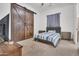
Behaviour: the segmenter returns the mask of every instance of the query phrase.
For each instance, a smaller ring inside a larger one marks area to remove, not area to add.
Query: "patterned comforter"
[[[34,38],[37,38],[42,40],[46,40],[53,43],[54,46],[56,46],[60,38],[60,34],[55,32],[43,32],[45,33],[40,33],[35,35]]]

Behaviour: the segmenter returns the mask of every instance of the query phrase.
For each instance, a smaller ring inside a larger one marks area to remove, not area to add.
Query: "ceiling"
[[[75,4],[73,3],[43,3],[44,5],[43,6],[41,5],[42,3],[26,3],[29,5],[38,10],[43,11],[47,10],[51,8],[55,8],[67,6]]]

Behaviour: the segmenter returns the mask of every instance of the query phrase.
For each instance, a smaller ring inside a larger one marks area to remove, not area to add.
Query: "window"
[[[47,18],[47,27],[60,27],[60,13],[56,13],[58,14],[48,15]]]

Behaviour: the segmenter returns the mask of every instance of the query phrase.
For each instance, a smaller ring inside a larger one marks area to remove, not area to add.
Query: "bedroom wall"
[[[77,3],[75,8],[76,10],[76,20],[74,21],[75,25],[74,32],[74,39],[76,40],[73,40],[77,43],[76,44],[78,43],[79,45],[79,42],[77,42],[77,33],[79,30],[78,25],[79,27],[78,21],[79,23],[79,3]]]
[[[75,4],[74,7],[74,33],[73,37],[74,39],[74,43],[77,44],[77,30],[76,32],[77,28],[77,4]]]
[[[75,25],[74,30],[74,40],[75,38],[74,42],[77,44],[78,43],[79,45],[79,42],[77,42],[77,32],[79,31],[79,27],[77,26],[79,26],[78,21],[79,23],[79,3],[77,3],[75,7],[76,11],[76,18],[74,22]]]
[[[79,17],[79,3],[77,3],[77,17]]]
[[[10,13],[10,3],[0,3],[0,20]],[[9,27],[9,29],[10,29],[10,28]]]
[[[8,3],[0,3],[0,20],[7,15],[10,11],[10,4]]]
[[[60,21],[61,31],[66,32],[71,32],[72,33],[72,37],[73,37],[74,27],[74,16],[75,18],[74,13],[74,5],[69,5],[71,6],[67,6],[56,8],[52,8],[46,11],[42,12],[41,13],[40,19],[41,17],[40,22],[40,30],[45,30],[47,25],[47,15],[49,15],[57,13],[61,13],[60,16]]]

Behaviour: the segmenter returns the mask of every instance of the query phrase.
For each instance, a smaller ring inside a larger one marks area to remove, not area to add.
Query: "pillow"
[[[53,33],[57,32],[54,30],[49,30],[48,32],[55,32]]]
[[[1,36],[0,39],[0,43],[4,42],[4,40]]]

